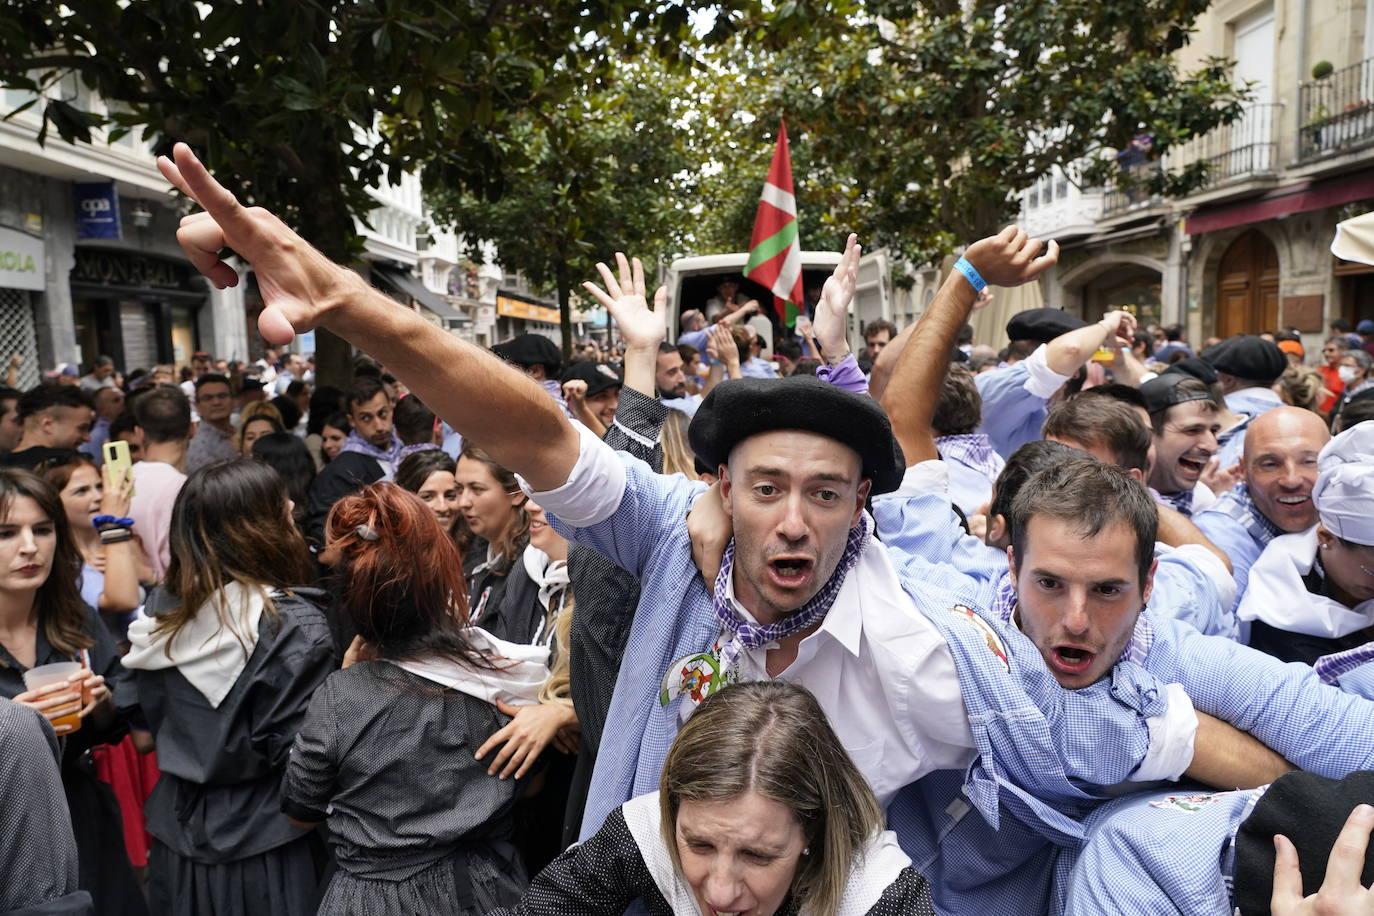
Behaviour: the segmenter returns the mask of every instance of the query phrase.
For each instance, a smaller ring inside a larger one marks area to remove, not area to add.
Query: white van
[[[717,286],[725,280],[733,279],[740,283],[740,292],[759,301],[764,311],[748,321],[766,341],[767,347],[771,351],[775,330],[780,333],[784,328],[773,307],[773,297],[768,289],[741,276],[749,257],[748,251],[677,259],[670,265],[665,282],[668,291],[670,316],[669,335],[675,340],[680,330],[679,316],[688,309],[704,309],[706,302],[717,294]],[[880,318],[893,321],[891,271],[886,253],[882,250],[862,256],[860,263],[855,305],[851,311],[851,346],[860,341],[863,325]],[[818,290],[840,261],[842,254],[837,251],[802,251],[803,291]]]

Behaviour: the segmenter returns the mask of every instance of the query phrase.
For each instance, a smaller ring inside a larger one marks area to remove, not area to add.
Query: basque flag
[[[767,179],[764,184],[753,230],[749,259],[743,273],[746,277],[769,288],[773,292],[775,309],[780,319],[791,328],[803,306],[801,257],[789,146],[785,122],[781,121],[777,144]]]

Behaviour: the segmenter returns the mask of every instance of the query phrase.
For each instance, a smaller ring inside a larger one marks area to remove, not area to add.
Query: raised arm
[[[363,349],[389,367],[403,383],[457,431],[482,446],[499,463],[521,474],[537,490],[551,490],[565,483],[579,456],[579,436],[553,400],[534,382],[487,351],[458,339],[372,288],[354,272],[328,260],[271,213],[261,208],[246,208],[210,175],[187,145],[177,143],[172,158],[160,157],[157,164],[165,177],[205,209],[182,219],[177,238],[193,265],[219,289],[238,285],[238,274],[220,257],[227,247],[253,265],[266,306],[259,319],[259,329],[268,343],[285,344],[297,333],[322,326]]]
[[[1048,367],[1060,375],[1071,376],[1091,358],[1098,349],[1104,346],[1111,348],[1129,348],[1133,342],[1136,324],[1135,317],[1124,311],[1113,311],[1104,316],[1099,322],[1062,334],[1047,345],[1046,360]]]
[[[881,399],[909,465],[939,457],[930,426],[958,332],[967,321],[980,291],[966,274],[956,269],[949,275],[904,347]],[[986,283],[1009,288],[1027,283],[1058,261],[1058,245],[1052,239],[1041,255],[1042,241],[1013,226],[968,247],[963,258]]]
[[[642,264],[638,257],[628,262],[624,253],[616,252],[619,280],[605,263],[598,263],[597,268],[605,284],[605,290],[591,282],[583,282],[584,289],[606,308],[615,321],[626,343],[624,385],[651,397],[657,396],[655,379],[659,346],[666,337],[667,296],[665,287],[660,287],[655,294],[653,311],[649,308]]]

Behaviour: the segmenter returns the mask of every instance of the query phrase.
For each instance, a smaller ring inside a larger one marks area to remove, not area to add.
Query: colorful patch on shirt
[[[991,624],[966,605],[955,605],[950,608],[951,612],[967,621],[983,636],[988,648],[1000,661],[1006,671],[1010,672],[1010,666],[1007,648],[999,635]]]
[[[1150,802],[1151,807],[1191,814],[1196,813],[1206,806],[1220,800],[1222,793],[1183,795],[1169,796],[1161,800]]]
[[[669,668],[662,679],[659,700],[660,706],[667,706],[679,695],[686,694],[694,706],[698,705],[711,695],[739,678],[735,669],[721,670],[719,658],[721,647],[719,638],[710,652],[693,654],[675,661]]]

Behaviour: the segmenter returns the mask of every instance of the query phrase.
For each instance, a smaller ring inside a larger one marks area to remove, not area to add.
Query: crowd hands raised
[[[862,352],[848,346],[860,248],[854,236],[791,340],[780,334],[769,365],[747,323],[760,307],[725,290],[711,317],[684,310],[673,346],[665,290],[650,296],[639,261],[618,253],[584,288],[615,317],[624,350],[588,345],[570,367],[546,339],[525,336],[482,351],[417,318],[311,248],[267,210],[241,206],[180,144],[159,166],[201,208],[177,234],[193,264],[218,287],[238,283],[225,249],[252,263],[266,305],[259,330],[274,348],[324,326],[367,351],[351,387],[313,390],[308,362],[218,367],[200,356],[189,384],[121,385],[113,366],[4,400],[0,548],[8,555],[0,597],[0,713],[7,871],[33,876],[0,889],[0,911],[135,913],[697,913],[1374,913],[1368,846],[1374,807],[1374,424],[1362,423],[1369,358],[1344,338],[1315,384],[1280,335],[1219,340],[1195,356],[1174,329],[1157,342],[1123,311],[1091,324],[1051,309],[1014,315],[1002,354],[972,343],[967,318],[999,288],[1029,283],[1057,261],[1058,249],[1013,228],[972,244],[915,326],[870,325]],[[133,466],[76,451],[93,429],[132,451]],[[24,675],[61,661],[80,667],[32,688]]]

